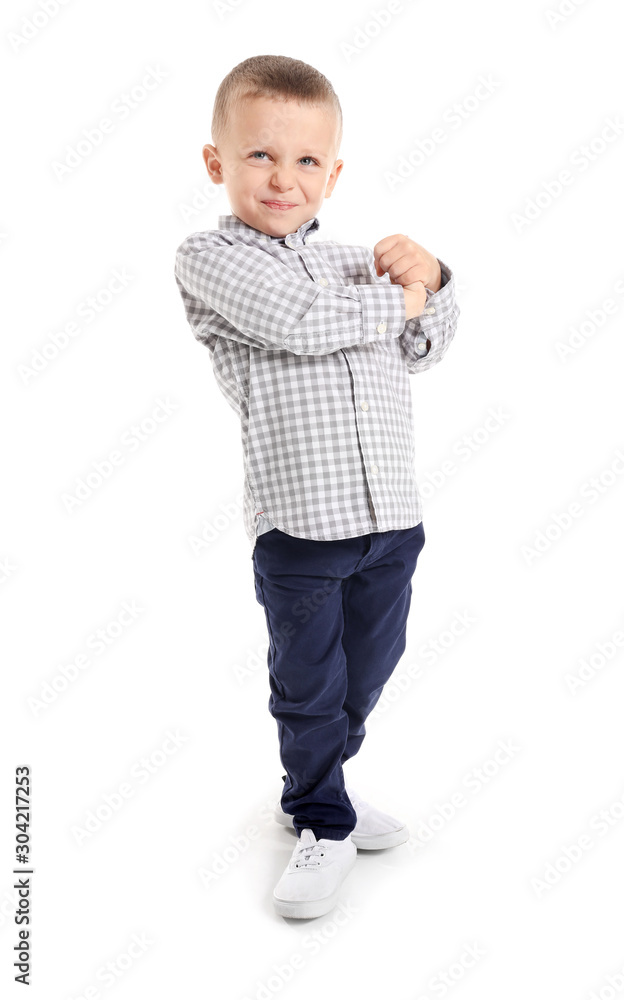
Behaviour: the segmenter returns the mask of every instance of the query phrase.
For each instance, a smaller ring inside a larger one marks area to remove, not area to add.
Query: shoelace
[[[299,868],[313,868],[321,865],[319,858],[324,856],[324,851],[323,846],[317,843],[310,847],[300,846],[296,861],[294,861],[294,867]]]

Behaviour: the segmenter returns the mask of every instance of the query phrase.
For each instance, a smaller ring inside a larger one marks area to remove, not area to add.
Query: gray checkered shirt
[[[388,273],[377,277],[372,249],[310,239],[320,225],[316,216],[285,237],[272,237],[248,225],[234,215],[220,215],[217,230],[193,232],[176,249],[175,277],[194,336],[210,350],[217,385],[241,420],[244,468],[243,521],[254,552],[257,536],[275,527],[296,537],[332,540],[415,526],[422,520],[422,502],[415,477],[412,402],[409,374],[421,373],[442,360],[453,338],[460,310],[455,301],[454,275],[441,260],[442,286],[435,294],[428,290],[424,314],[406,322],[403,288],[391,282]]]

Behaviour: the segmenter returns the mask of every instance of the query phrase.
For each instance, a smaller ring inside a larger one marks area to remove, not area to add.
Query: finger
[[[394,234],[384,238],[376,243],[374,249],[377,258],[390,250],[399,243],[409,239],[403,234]]]
[[[413,255],[405,255],[394,261],[389,269],[394,280],[398,282],[404,286],[415,281],[425,280],[427,273],[425,264],[420,262],[415,263]]]
[[[377,259],[376,263],[377,273],[380,274],[388,273],[392,279],[392,277],[395,270],[395,262],[397,257],[396,251],[390,250]]]
[[[383,273],[388,272],[396,259],[404,255],[405,249],[401,247],[401,242],[406,240],[407,238],[401,234],[394,234],[379,241],[374,247],[374,259],[377,265],[381,266]]]

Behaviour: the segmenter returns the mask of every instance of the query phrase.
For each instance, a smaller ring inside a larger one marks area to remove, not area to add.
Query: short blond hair
[[[336,155],[342,141],[342,109],[337,95],[329,80],[319,71],[303,61],[286,56],[274,55],[261,55],[247,58],[235,66],[225,77],[220,84],[215,97],[211,127],[213,144],[217,147],[227,133],[229,110],[241,105],[246,98],[259,96],[294,100],[306,104],[326,107],[335,113],[337,126]]]

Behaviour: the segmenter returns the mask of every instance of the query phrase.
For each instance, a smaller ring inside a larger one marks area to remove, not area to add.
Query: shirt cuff
[[[441,267],[441,285],[438,291],[434,292],[426,288],[426,301],[424,309],[419,318],[426,321],[426,317],[436,315],[438,320],[446,320],[452,309],[454,302],[454,290],[447,288],[452,277],[452,273],[449,267],[442,261],[438,259]]]
[[[436,292],[428,292],[426,305],[419,317],[414,340],[414,351],[418,358],[417,364],[421,361],[426,362],[421,368],[412,370],[424,370],[439,361],[444,355],[453,337],[459,312],[455,299],[455,284],[453,274],[446,264],[440,260],[442,276],[440,289]]]
[[[441,281],[440,288],[435,293],[425,285],[426,297],[425,308],[418,318],[421,321],[423,317],[435,314],[436,310],[436,306],[430,306],[430,301],[441,292],[450,279],[451,273],[449,269],[442,261],[437,258],[441,269]],[[414,342],[414,350],[421,358],[426,356],[429,352],[431,348],[431,341],[424,334],[422,330],[422,321],[418,325],[420,332]]]
[[[359,291],[362,308],[362,345],[375,341],[397,338],[403,331],[406,321],[405,298],[402,286],[389,283],[365,284],[355,286]]]

